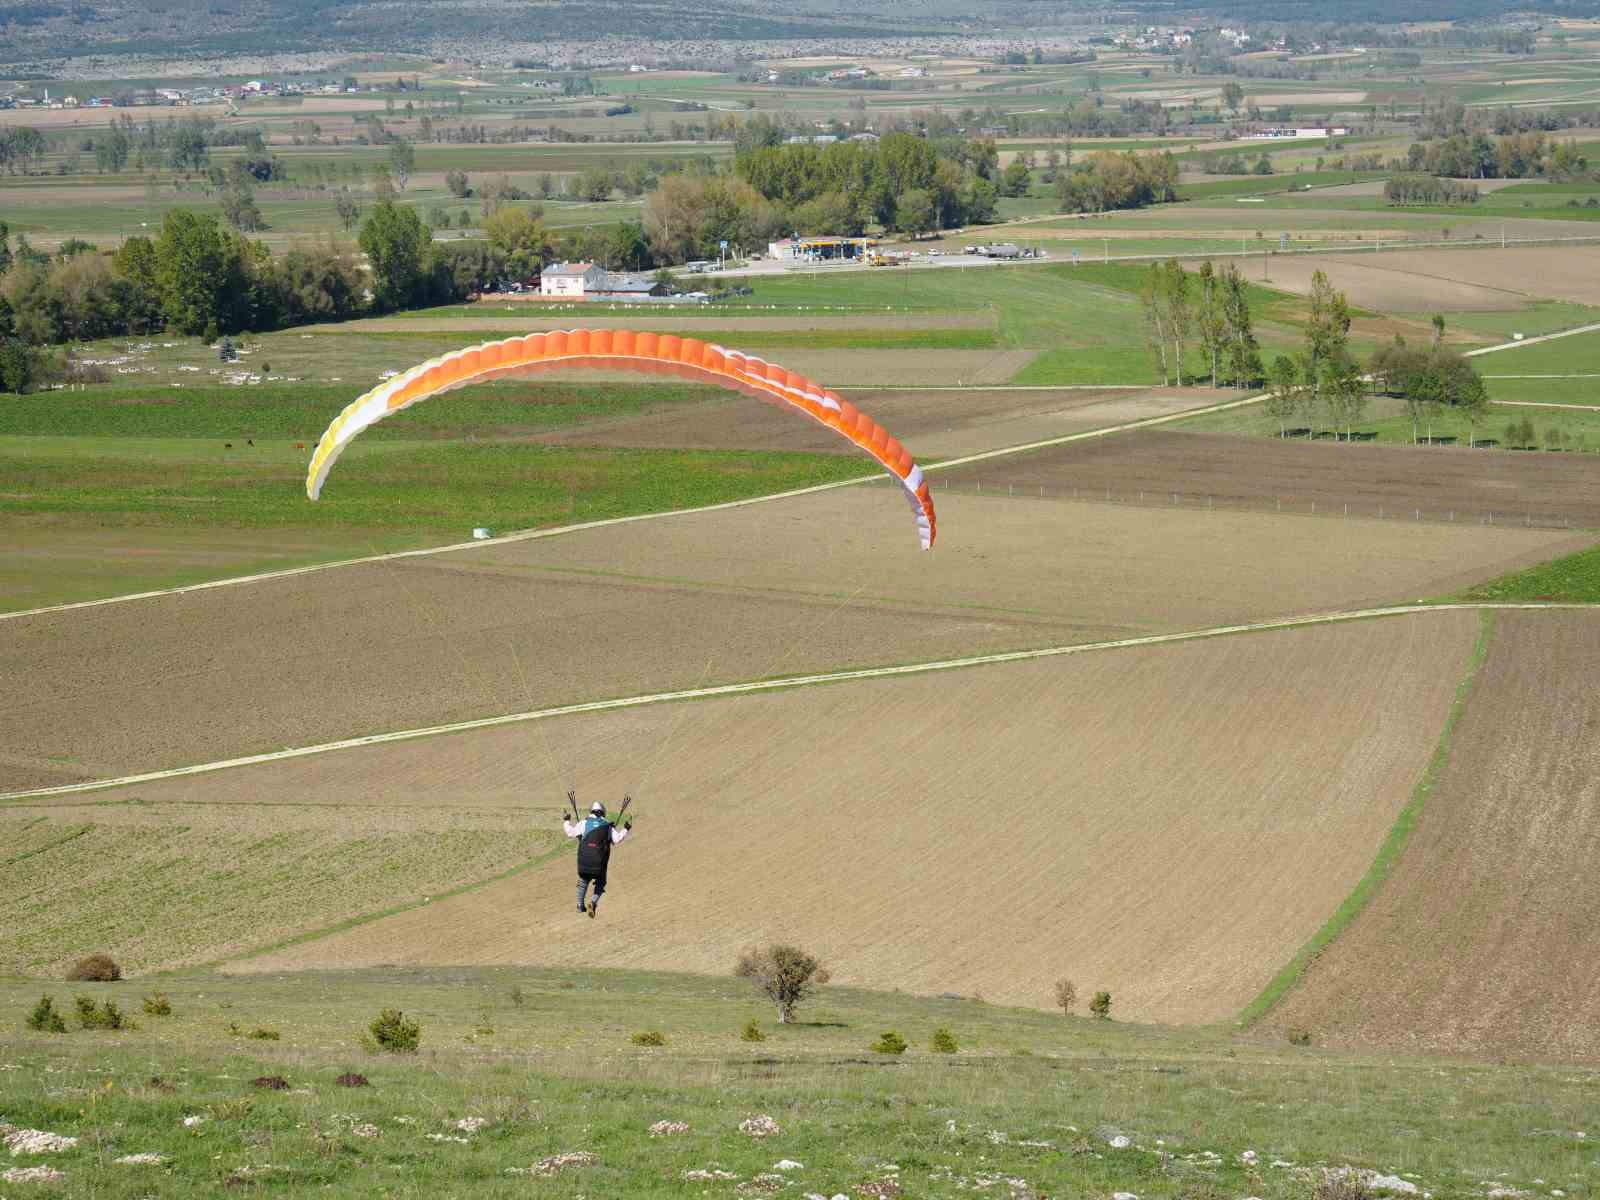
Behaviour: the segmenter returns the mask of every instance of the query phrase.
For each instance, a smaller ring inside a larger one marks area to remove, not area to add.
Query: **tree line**
[[[1235,264],[1229,263],[1219,270],[1206,260],[1192,277],[1175,258],[1150,266],[1138,296],[1147,342],[1160,369],[1163,384],[1185,385],[1185,353],[1196,344],[1204,356],[1212,386],[1253,387],[1263,374],[1259,345],[1253,331],[1248,286]]]

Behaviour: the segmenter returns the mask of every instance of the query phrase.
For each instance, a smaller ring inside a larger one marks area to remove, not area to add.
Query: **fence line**
[[[1580,530],[1600,528],[1600,523],[1562,514],[1430,508],[1409,504],[1367,504],[1290,496],[1244,497],[1150,489],[1118,489],[1111,487],[1021,485],[994,478],[986,486],[981,477],[958,479],[942,476],[928,481],[935,496],[948,493],[1033,500],[1091,502],[1124,506],[1195,511],[1261,512],[1338,519],[1368,519],[1442,525],[1480,525],[1485,527],[1554,530]]]

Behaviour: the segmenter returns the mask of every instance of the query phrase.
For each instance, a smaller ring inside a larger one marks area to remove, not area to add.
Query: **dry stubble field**
[[[1588,304],[1600,304],[1600,243],[1582,245],[1490,248],[1480,246],[1308,256],[1273,256],[1269,269],[1271,287],[1308,294],[1313,273],[1319,270],[1357,307],[1383,312],[1416,313],[1507,310],[1545,298]],[[1260,278],[1260,257],[1238,262],[1250,278]],[[1566,236],[1580,236],[1585,230],[1570,230]]]
[[[0,679],[21,681],[0,736],[0,787],[11,790],[168,767],[370,733],[573,702],[739,680],[1089,641],[1386,603],[1444,592],[1581,547],[1588,539],[1559,532],[1283,517],[1254,513],[1152,510],[1086,503],[940,494],[941,538],[933,553],[919,553],[902,499],[887,486],[863,485],[783,500],[199,592],[0,621]]]
[[[1600,888],[1593,871],[1600,852],[1600,625],[1593,612],[1510,612],[1497,614],[1486,660],[1453,738],[1453,752],[1399,863],[1370,905],[1269,1017],[1269,1028],[1307,1027],[1320,1042],[1404,1052],[1600,1062],[1600,961],[1593,932],[1600,921]]]
[[[1229,1018],[1263,986],[1362,875],[1433,748],[1477,629],[1471,613],[1441,613],[1020,663],[930,677],[878,680],[552,722],[545,735],[574,754],[581,798],[638,795],[638,839],[615,852],[612,889],[596,924],[573,912],[570,855],[497,884],[241,964],[248,971],[397,963],[579,964],[724,973],[743,944],[791,938],[823,955],[840,983],[925,993],[952,990],[1006,1003],[1047,1006],[1050,981],[1062,974],[1115,993],[1119,1013],[1133,1020],[1212,1021]],[[420,803],[419,771],[435,782],[437,804],[477,802],[471,783],[494,763],[496,796],[521,773],[532,820],[553,823],[562,788],[528,728],[508,728],[242,771],[213,781],[209,795],[293,792],[361,803],[391,790]],[[139,793],[181,802],[199,781],[175,781]],[[439,785],[459,763],[462,785]]]

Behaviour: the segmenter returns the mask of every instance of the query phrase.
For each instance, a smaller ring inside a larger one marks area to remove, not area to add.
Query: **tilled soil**
[[[1600,614],[1550,611],[1497,613],[1489,653],[1452,740],[1451,756],[1398,864],[1369,905],[1267,1019],[1270,1030],[1305,1029],[1320,1043],[1412,1052],[1501,1056],[1527,1060],[1600,1061],[1600,943],[1600,887],[1595,874],[1600,842]]]
[[[1127,1019],[1209,1023],[1233,1015],[1267,982],[1359,879],[1430,754],[1477,627],[1471,613],[1441,613],[918,676],[555,721],[542,735],[574,759],[580,801],[636,795],[637,838],[614,851],[609,892],[596,922],[575,913],[570,857],[476,891],[237,965],[247,971],[399,964],[525,963],[671,969],[724,974],[743,945],[781,938],[818,952],[840,983],[925,993],[955,991],[1003,1002],[1048,1007],[1053,980],[1070,976],[1084,995],[1106,987]],[[500,729],[236,772],[210,781],[213,794],[311,794],[331,802],[436,791],[437,803],[473,802],[487,771],[497,792],[521,766],[534,821],[554,823],[565,783],[539,751],[533,729]],[[199,785],[176,780],[139,793],[176,800]]]
[[[1550,531],[1311,519],[939,493],[940,543],[921,554],[903,501],[892,487],[869,485],[697,514],[624,524],[556,537],[320,571],[307,575],[0,622],[0,677],[10,698],[0,740],[0,790],[161,768],[387,730],[702,684],[1068,643],[1340,609],[1441,593],[1581,547],[1587,538]]]
[[[1600,456],[1527,453],[1454,447],[1419,447],[1240,437],[1234,435],[1145,430],[1093,439],[939,472],[939,480],[970,488],[980,482],[1049,494],[1104,495],[1109,488],[1113,498],[1134,499],[1143,491],[1147,502],[1157,503],[1177,492],[1180,503],[1212,502],[1222,506],[1302,513],[1341,513],[1347,504],[1352,515],[1437,521],[1478,522],[1487,521],[1600,527]]]

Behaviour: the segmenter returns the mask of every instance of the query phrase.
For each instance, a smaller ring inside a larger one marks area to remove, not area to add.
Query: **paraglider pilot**
[[[577,899],[579,912],[587,912],[592,919],[596,916],[598,904],[606,888],[609,858],[612,847],[628,838],[632,826],[630,821],[624,821],[620,827],[607,819],[605,806],[599,802],[592,804],[589,817],[580,821],[575,819],[578,813],[574,792],[568,792],[568,798],[573,804],[573,820],[563,815],[563,828],[567,837],[579,839],[577,858],[578,874]],[[623,808],[624,814],[629,800],[625,798]],[[588,895],[591,884],[593,888],[592,896]]]

